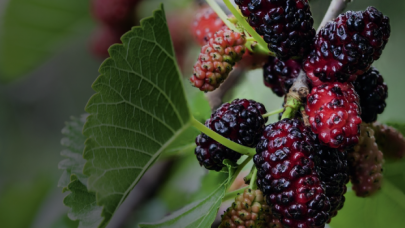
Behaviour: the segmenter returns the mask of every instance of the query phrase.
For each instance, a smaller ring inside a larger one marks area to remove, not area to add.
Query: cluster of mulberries
[[[246,40],[243,34],[224,28],[215,13],[208,11],[195,22],[195,37],[203,46],[200,56],[194,67],[194,73],[190,80],[192,85],[205,92],[215,90],[227,76],[235,64],[247,69],[263,66],[263,82],[279,97],[287,95],[297,78],[310,89],[308,96],[302,100],[304,104],[299,111],[301,115],[294,114],[265,127],[266,120],[262,116],[265,112],[264,106],[257,102],[238,99],[229,104],[225,104],[215,111],[205,124],[210,129],[230,140],[244,146],[257,147],[253,159],[257,172],[256,184],[259,190],[246,189],[223,215],[220,227],[265,227],[320,228],[331,220],[345,204],[346,185],[350,179],[357,196],[370,196],[381,187],[382,177],[383,151],[391,158],[401,158],[405,153],[405,139],[394,128],[375,123],[377,116],[384,111],[388,94],[387,86],[378,70],[370,65],[381,56],[390,35],[389,19],[372,6],[363,11],[348,11],[325,25],[316,36],[308,0],[234,0],[252,27],[264,38],[275,57],[252,61],[245,65],[240,60],[251,53],[245,48]],[[202,133],[196,139],[195,153],[200,164],[211,170],[221,171],[225,159],[235,162],[242,156]],[[305,72],[307,77],[302,79]]]
[[[134,24],[135,20],[135,9],[136,5],[141,1],[139,0],[92,0],[91,4],[92,16],[101,24],[97,30],[93,35],[91,46],[91,49],[94,55],[99,56],[97,57],[105,58],[109,56],[108,52],[108,48],[113,44],[118,43],[122,43],[120,39],[123,34],[131,29]]]

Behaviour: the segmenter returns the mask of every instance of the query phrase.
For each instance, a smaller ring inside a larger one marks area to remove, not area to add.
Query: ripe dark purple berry
[[[379,58],[387,42],[390,35],[390,29],[389,18],[373,7],[369,7],[364,11],[350,11],[340,15],[334,20],[325,25],[316,37],[314,46],[312,51],[304,63],[304,69],[315,87],[325,82],[345,82],[354,81],[357,75],[364,74],[370,67],[373,62]]]
[[[308,0],[235,0],[235,2],[239,7],[243,15],[249,18],[249,24],[257,30],[258,34],[262,35],[264,39],[268,44],[270,50],[276,53],[277,57],[284,60],[294,56],[304,56],[309,52],[315,35],[315,31],[313,28],[313,19]]]
[[[321,182],[321,186],[325,189],[325,194],[329,199],[331,207],[329,214],[331,218],[337,215],[338,210],[342,209],[345,201],[344,195],[347,190],[346,185],[349,180],[349,169],[348,162],[347,151],[342,151],[325,146],[321,145],[318,145],[311,159],[313,159],[315,163],[316,170],[319,176]]]
[[[388,96],[388,88],[382,77],[377,69],[372,66],[365,74],[359,75],[354,83],[355,89],[358,94],[360,98],[360,104],[362,112],[361,117],[364,122],[369,123],[375,122],[377,119],[377,115],[382,113],[386,106],[386,100]]]
[[[263,68],[263,77],[264,83],[267,87],[271,88],[276,95],[280,97],[286,94],[294,82],[295,78],[297,78],[300,72],[301,68],[301,63],[297,60],[290,59],[290,60],[283,61],[273,57],[269,57],[266,63]]]
[[[240,99],[235,99],[230,103],[226,103],[217,109],[205,123],[205,126],[216,132],[224,137],[229,139],[239,144],[250,147],[255,147],[260,139],[263,130],[268,119],[261,116],[267,112],[265,108],[262,104],[252,100]],[[242,155],[224,146],[202,132],[196,139],[196,146],[195,153],[200,164],[201,165],[208,169],[218,171],[222,169],[223,165],[222,163],[224,159],[228,159],[234,162],[236,162]]]

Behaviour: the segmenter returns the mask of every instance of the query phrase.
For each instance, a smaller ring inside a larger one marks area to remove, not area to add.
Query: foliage
[[[58,50],[63,42],[77,35],[89,30],[91,23],[89,12],[88,1],[78,0],[61,0],[57,1],[53,0],[10,0],[6,7],[5,15],[0,30],[0,81],[7,82],[17,79],[38,66]]]
[[[194,227],[201,228],[210,227],[214,220],[216,216],[221,203],[227,189],[231,183],[230,182],[233,178],[234,173],[235,169],[228,164],[227,165],[228,169],[228,173],[220,173],[221,177],[221,182],[219,185],[215,185],[216,189],[205,198],[199,201],[194,202],[186,206],[180,210],[166,217],[161,221],[154,223],[144,224],[140,224],[140,228],[160,228],[158,227],[171,228],[183,227],[185,228]]]

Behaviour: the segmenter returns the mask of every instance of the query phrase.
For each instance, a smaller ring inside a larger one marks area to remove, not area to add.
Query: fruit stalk
[[[222,200],[222,202],[232,199],[234,199],[237,195],[242,194],[245,190],[246,188],[247,190],[248,186],[241,188],[237,190],[227,193],[225,195]]]
[[[326,23],[336,18],[339,14],[343,12],[343,11],[346,7],[348,3],[352,1],[353,0],[332,0],[328,9],[317,31],[318,33],[326,24]]]
[[[244,155],[251,156],[255,155],[255,149],[253,148],[246,147],[232,141],[224,137],[212,130],[207,127],[203,124],[201,123],[193,117],[192,116],[191,124],[196,128],[205,134],[221,144],[239,153]]]
[[[249,188],[253,190],[256,190],[257,188],[257,173],[258,171],[256,167],[253,167],[253,173],[252,177],[250,181]]]
[[[284,111],[284,108],[280,108],[280,109],[275,110],[271,112],[265,113],[267,114],[262,115],[264,118],[267,117],[277,114],[278,114]]]

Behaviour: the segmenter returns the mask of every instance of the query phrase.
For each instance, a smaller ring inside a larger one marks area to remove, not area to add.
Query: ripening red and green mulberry
[[[320,140],[323,144],[333,148],[345,149],[353,146],[358,143],[360,132],[360,125],[362,121],[360,117],[361,111],[359,107],[359,98],[351,83],[326,83],[313,88],[307,99],[306,112],[309,117],[309,121],[313,132],[317,134]]]
[[[326,24],[317,35],[312,51],[304,63],[304,69],[311,80],[314,86],[318,86],[324,82],[345,82],[354,81],[357,75],[364,74],[370,67],[373,62],[379,58],[388,41],[390,34],[390,29],[389,18],[373,7],[369,7],[364,11],[349,11],[340,15],[333,21]]]
[[[363,122],[370,123],[377,121],[377,115],[382,113],[386,106],[386,100],[388,96],[388,88],[382,77],[377,69],[372,66],[365,74],[359,75],[354,83],[355,89],[358,94],[360,98],[360,104],[362,112],[361,117]]]
[[[243,15],[249,19],[249,24],[257,30],[258,34],[262,35],[264,39],[268,44],[269,49],[275,53],[276,53],[277,57],[284,60],[296,56],[305,56],[309,52],[315,36],[315,31],[313,27],[313,19],[308,0],[235,0],[235,2],[239,7]]]
[[[301,65],[300,61],[291,59],[284,61],[278,59],[273,57],[269,57],[266,63],[263,68],[263,78],[265,86],[270,88],[276,95],[280,97],[286,94],[293,84],[295,79],[297,78],[299,74],[301,69]]]
[[[193,73],[190,79],[191,84],[196,87],[205,92],[212,91],[219,87],[220,85],[228,76],[236,62],[238,62],[246,51],[245,45],[246,41],[245,35],[228,29],[224,29],[215,33],[206,45],[203,46],[200,53],[197,61],[194,66]]]
[[[293,228],[315,228],[324,227],[325,223],[330,219],[329,213],[331,209],[330,201],[323,187],[314,161],[311,157],[315,154],[316,148],[316,136],[300,121],[296,119],[284,119],[280,121],[269,125],[265,129],[261,139],[256,148],[256,154],[253,159],[257,169],[257,182],[259,189],[263,192],[266,197],[267,203],[271,206],[273,215],[286,227]]]
[[[222,220],[219,228],[283,228],[279,220],[273,217],[270,207],[267,204],[264,197],[262,192],[259,190],[245,189],[244,193],[237,196],[232,204],[232,206],[227,209],[222,216]]]
[[[235,99],[230,103],[226,103],[217,109],[205,123],[205,126],[216,132],[226,138],[239,144],[250,147],[255,147],[259,140],[268,118],[263,118],[262,115],[266,113],[266,109],[262,104],[252,100],[240,99]],[[201,165],[210,170],[214,170],[218,171],[222,169],[224,159],[228,159],[235,163],[241,156],[241,154],[234,151],[221,144],[203,133],[201,133],[195,140],[197,146],[195,150],[195,153],[200,164]]]
[[[381,188],[383,176],[382,173],[383,171],[382,166],[384,162],[383,157],[383,153],[379,150],[378,146],[375,141],[374,132],[370,126],[363,123],[361,126],[361,134],[359,142],[354,148],[354,151],[349,153],[350,173],[350,178],[353,185],[353,189],[357,196],[363,197],[370,196],[377,192]]]

